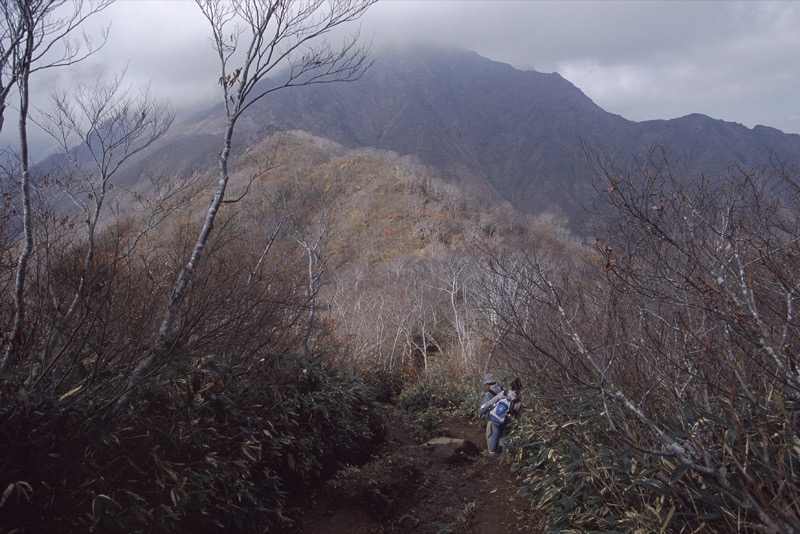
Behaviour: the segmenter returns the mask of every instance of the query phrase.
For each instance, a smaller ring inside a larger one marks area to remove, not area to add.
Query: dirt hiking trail
[[[419,445],[408,427],[401,421],[393,420],[385,443],[371,464],[376,466],[375,476],[365,475],[372,491],[384,495],[386,500],[353,499],[347,488],[325,486],[292,514],[295,522],[291,532],[301,534],[378,534],[410,532],[424,534],[458,534],[533,533],[541,512],[533,511],[528,500],[517,495],[519,482],[509,466],[497,457],[485,454],[485,423],[476,420],[468,421],[458,416],[448,416],[443,419],[438,438]],[[397,484],[397,479],[406,479],[406,484]]]

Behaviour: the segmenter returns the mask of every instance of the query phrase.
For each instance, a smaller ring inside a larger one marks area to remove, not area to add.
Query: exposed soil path
[[[305,534],[378,534],[408,532],[427,534],[457,533],[461,534],[534,533],[538,513],[531,509],[530,501],[517,495],[519,483],[508,465],[498,458],[485,454],[484,424],[478,421],[468,421],[458,416],[444,417],[439,435],[443,437],[468,440],[461,453],[454,456],[451,448],[418,444],[400,421],[393,421],[387,440],[375,462],[402,463],[403,468],[417,473],[413,483],[392,498],[392,504],[379,505],[347,501],[329,491],[312,496],[298,515],[292,531]]]

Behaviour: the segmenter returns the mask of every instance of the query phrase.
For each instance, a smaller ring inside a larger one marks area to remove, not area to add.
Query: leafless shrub
[[[491,250],[486,275],[494,280],[490,303],[506,346],[537,380],[540,395],[559,400],[568,413],[571,394],[599,394],[594,417],[601,417],[606,431],[642,462],[655,469],[651,477],[667,488],[677,505],[708,510],[722,528],[783,532],[800,530],[797,441],[797,406],[800,383],[795,357],[798,334],[795,316],[798,282],[800,190],[796,169],[775,164],[759,169],[732,168],[729,175],[713,179],[701,176],[694,183],[674,174],[663,153],[655,151],[633,169],[618,169],[602,161],[598,169],[605,182],[602,189],[617,214],[597,240],[595,255],[576,265],[533,249],[501,256]]]

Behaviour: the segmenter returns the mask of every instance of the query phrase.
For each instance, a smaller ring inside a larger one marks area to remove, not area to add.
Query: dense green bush
[[[430,370],[427,377],[417,381],[407,383],[400,393],[397,398],[397,405],[402,411],[417,439],[423,441],[436,436],[441,429],[443,414],[456,413],[465,417],[472,417],[479,402],[479,392],[474,385],[463,379],[455,379],[450,377],[445,373],[435,368]]]
[[[0,419],[3,455],[1,462],[4,484],[11,484],[0,510],[0,532],[23,527],[36,532],[112,531],[116,532],[253,531],[281,525],[287,496],[310,482],[333,473],[339,461],[365,462],[375,442],[384,439],[386,420],[375,409],[374,395],[357,379],[338,374],[331,369],[284,356],[275,356],[248,363],[221,363],[209,358],[170,369],[152,383],[136,405],[112,426],[96,427],[81,419],[80,405],[63,408],[57,399],[4,399]]]
[[[365,385],[374,393],[376,401],[383,403],[390,403],[394,401],[402,391],[404,383],[401,371],[385,368],[368,368],[359,371],[361,378]]]
[[[372,461],[361,466],[349,466],[341,470],[332,478],[325,483],[325,487],[329,494],[333,495],[345,505],[362,509],[379,517],[390,514],[397,502],[397,497],[408,494],[418,482],[421,475],[413,461],[407,456],[392,454]]]
[[[425,378],[409,383],[403,388],[398,397],[399,406],[410,412],[422,412],[430,410],[443,411],[455,411],[466,414],[472,414],[479,401],[477,386],[461,378],[453,378],[439,368],[432,367]]]
[[[548,513],[540,528],[546,532],[590,531],[615,532],[733,532],[760,531],[758,516],[732,501],[718,485],[700,477],[668,457],[630,448],[620,443],[603,423],[602,413],[604,406],[599,395],[587,395],[577,399],[568,415],[561,405],[556,409],[539,402],[513,433],[514,447],[512,453],[524,481],[522,492]],[[758,422],[756,410],[739,409],[739,421],[706,420],[706,432],[726,434],[727,447],[737,447],[738,441],[762,444],[753,448],[748,473],[742,473],[731,461],[727,480],[735,485],[742,476],[759,477],[766,493],[773,486],[784,484],[798,469],[797,452],[783,451],[784,465],[776,466],[760,465],[761,456],[776,457],[780,451],[760,449],[769,442],[766,437],[782,430],[763,428],[764,421]],[[688,411],[679,416],[694,420],[700,419]],[[682,432],[676,425],[673,431]]]
[[[539,403],[530,407],[527,415],[514,431],[512,455],[524,480],[521,492],[531,498],[536,505],[547,512],[544,523],[538,527],[547,532],[590,531],[614,532],[657,531],[661,523],[659,515],[665,504],[647,491],[648,486],[662,483],[651,478],[652,472],[631,456],[631,451],[612,442],[602,428],[600,415],[602,405],[597,398],[588,398],[579,406],[579,410],[569,415]]]

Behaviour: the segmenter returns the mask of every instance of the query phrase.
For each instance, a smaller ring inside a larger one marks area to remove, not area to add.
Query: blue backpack
[[[490,413],[490,417],[493,422],[499,425],[504,425],[512,406],[512,401],[507,397],[502,397],[496,404]]]

